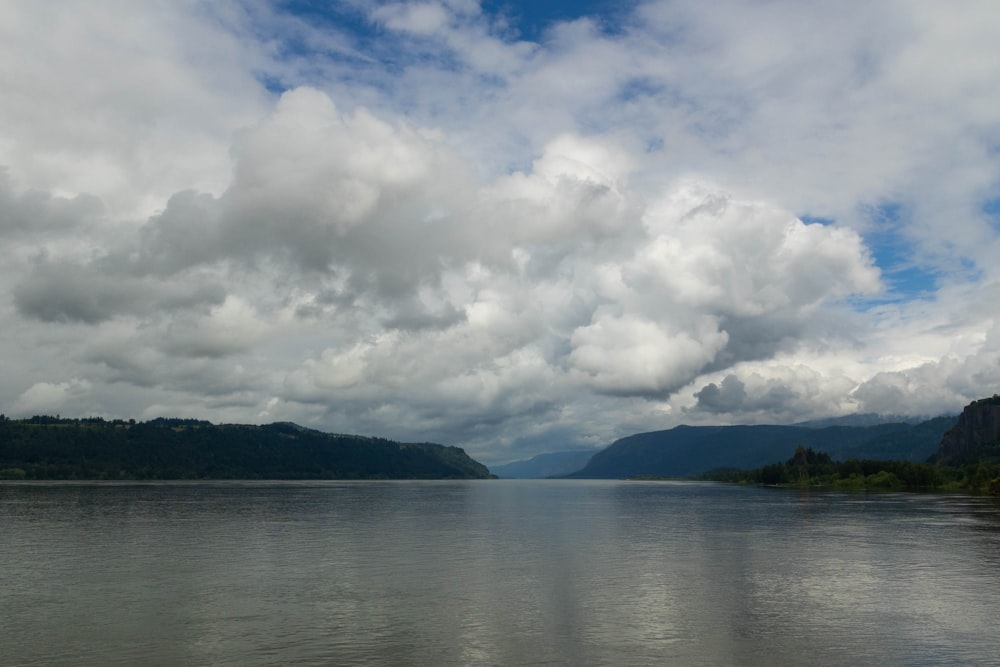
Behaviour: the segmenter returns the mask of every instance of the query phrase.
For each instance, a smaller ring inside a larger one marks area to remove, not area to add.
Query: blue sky
[[[480,6],[485,13],[503,16],[521,39],[537,42],[544,41],[546,31],[554,24],[585,18],[594,19],[603,30],[612,34],[621,30],[636,3],[630,0],[617,2],[605,0],[584,0],[580,2],[547,1],[533,2],[506,2],[502,0],[494,2],[483,2]]]
[[[565,3],[422,1],[116,3],[99,1],[59,5],[14,1],[0,8],[0,231],[4,246],[1,352],[9,362],[0,386],[0,404],[7,415],[183,416],[234,422],[294,421],[321,429],[460,444],[485,462],[503,462],[543,451],[603,445],[622,435],[684,424],[783,423],[861,412],[934,416],[996,392],[1000,368],[998,245],[1000,75],[999,14],[988,1],[949,6],[927,1],[870,3],[846,12],[836,3],[665,0]]]
[[[479,11],[496,22],[503,22],[504,32],[509,38],[538,42],[544,41],[546,31],[552,25],[584,18],[594,19],[606,30],[613,33],[622,29],[637,2],[631,1],[585,0],[570,2],[541,0],[537,2],[522,2],[498,0],[478,3]],[[374,3],[358,2],[337,2],[318,0],[290,0],[276,4],[283,10],[312,22],[328,23],[356,34],[362,41],[369,39],[378,34],[376,26],[369,18],[368,11]]]

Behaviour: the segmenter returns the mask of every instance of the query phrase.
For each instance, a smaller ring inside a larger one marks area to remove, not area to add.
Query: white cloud
[[[450,14],[443,4],[432,2],[422,2],[420,3],[391,3],[380,6],[372,12],[372,18],[393,30],[414,33],[421,35],[431,35],[441,30],[447,26],[450,20]]]
[[[549,26],[539,44],[516,41],[502,19],[467,1],[344,5],[372,34],[285,15],[282,4],[100,3],[52,8],[34,3],[6,3],[0,11],[0,166],[0,236],[4,241],[1,353],[12,362],[0,382],[0,400],[14,411],[78,411],[125,417],[173,414],[228,421],[293,419],[323,428],[460,444],[490,461],[533,447],[561,448],[685,422],[790,421],[857,411],[935,414],[997,390],[997,226],[982,204],[1000,195],[994,34],[1000,19],[987,4],[881,3],[846,12],[837,5],[727,0],[719,5],[679,1],[643,3],[616,31],[589,17]],[[885,266],[876,231],[911,251],[907,264],[939,276],[930,293],[884,292],[896,266]],[[888,206],[901,211],[898,220],[872,214]]]
[[[705,318],[694,331],[673,331],[661,325],[631,317],[606,317],[599,313],[594,323],[576,330],[571,338],[573,349],[570,359],[574,367],[598,390],[614,394],[666,397],[711,362],[728,341],[728,335],[710,318]]]
[[[89,416],[95,405],[89,396],[93,385],[88,381],[77,378],[73,378],[67,381],[56,383],[36,382],[27,389],[14,401],[11,410],[13,416],[22,417],[41,415]]]
[[[253,68],[261,60],[197,4],[105,2],[79,4],[14,2],[0,8],[0,85],[6,91],[0,100],[0,155],[18,185],[72,197],[81,194],[99,197],[117,216],[149,215],[173,192],[187,187],[216,193],[224,187],[229,170],[226,148],[233,130],[252,121],[264,112],[267,96],[254,79]]]

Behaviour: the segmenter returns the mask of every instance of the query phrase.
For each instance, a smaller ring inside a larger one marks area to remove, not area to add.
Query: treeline
[[[146,422],[94,419],[65,420],[57,417],[35,417],[23,420],[0,419],[0,479],[40,480],[45,479],[116,480],[177,479],[456,479],[489,477],[489,469],[472,459],[460,448],[428,443],[402,443],[380,438],[327,434],[285,422],[261,426],[233,424],[214,425],[207,421],[163,418]]]
[[[1000,495],[1000,465],[981,462],[960,466],[951,466],[907,461],[849,460],[838,462],[825,453],[814,451],[810,448],[799,447],[791,458],[783,463],[777,463],[750,470],[715,470],[703,475],[702,479],[718,481],[802,488],[816,487],[855,490],[953,491],[980,494]]]
[[[119,427],[131,426],[136,424],[136,419],[114,419],[110,420],[97,416],[78,418],[65,418],[60,416],[38,415],[19,420],[11,420],[4,414],[0,414],[0,422],[13,421],[19,423],[35,425],[75,426],[84,425],[109,425]],[[159,417],[145,422],[146,424],[166,426],[213,426],[210,421],[185,418],[169,418]]]

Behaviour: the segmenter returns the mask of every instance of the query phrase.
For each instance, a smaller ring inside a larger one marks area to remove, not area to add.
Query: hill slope
[[[379,438],[327,434],[285,422],[262,426],[219,424],[193,420],[159,419],[143,423],[99,420],[64,420],[48,417],[37,417],[30,420],[3,420],[0,424],[0,477],[19,479],[461,479],[490,477],[488,469],[467,456],[463,449],[428,443],[402,443]]]
[[[956,417],[941,417],[917,424],[897,423],[868,426],[833,426],[822,428],[771,425],[702,427],[680,426],[669,430],[638,434],[621,439],[594,455],[583,469],[568,476],[574,478],[623,478],[641,475],[676,477],[691,477],[719,468],[748,469],[761,467],[786,458],[800,445],[827,453],[835,459],[874,458],[925,461],[936,452],[943,433],[955,423]]]

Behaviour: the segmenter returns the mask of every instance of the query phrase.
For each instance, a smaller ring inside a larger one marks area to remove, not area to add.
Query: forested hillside
[[[13,479],[449,479],[490,477],[489,471],[459,448],[427,443],[402,443],[380,438],[327,434],[289,423],[278,423],[261,426],[233,424],[215,425],[205,421],[178,419],[158,419],[146,422],[94,419],[60,419],[56,417],[36,417],[24,420],[12,420],[0,417],[0,478]]]
[[[838,462],[823,452],[818,452],[800,446],[785,463],[775,463],[751,470],[716,470],[707,473],[701,477],[708,480],[801,488],[829,488],[845,490],[889,490],[962,492],[1000,496],[1000,465],[980,461],[960,466],[934,463],[891,460],[850,459]]]
[[[917,424],[895,423],[867,426],[835,426],[812,428],[802,426],[750,425],[701,427],[680,426],[673,429],[633,435],[619,440],[593,456],[584,468],[569,476],[577,478],[624,478],[636,476],[692,477],[718,468],[739,469],[758,468],[784,459],[799,445],[826,452],[836,459],[892,459],[915,462],[925,461],[936,453],[943,434],[955,424],[957,417],[940,417]]]

